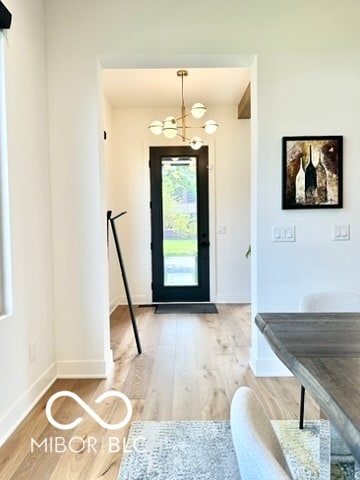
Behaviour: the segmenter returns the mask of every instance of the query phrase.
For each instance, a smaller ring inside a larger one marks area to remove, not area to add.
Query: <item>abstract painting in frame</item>
[[[342,186],[343,136],[304,136],[300,137],[282,137],[283,182],[282,191],[282,209],[334,208],[342,208]]]

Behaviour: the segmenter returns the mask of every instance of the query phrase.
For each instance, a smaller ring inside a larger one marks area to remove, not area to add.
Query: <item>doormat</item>
[[[169,303],[167,304],[161,304],[157,305],[155,310],[155,314],[217,314],[218,312],[215,304],[209,303],[191,303],[177,304]]]

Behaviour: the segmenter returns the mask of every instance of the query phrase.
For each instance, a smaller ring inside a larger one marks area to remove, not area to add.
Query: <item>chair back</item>
[[[285,458],[278,439],[273,429],[272,425],[255,393],[249,387],[240,387],[236,392],[231,403],[230,422],[233,441],[241,477],[242,480],[289,480],[292,478],[287,467]]]
[[[306,295],[300,300],[299,309],[302,312],[318,312],[327,313],[332,312],[336,313],[341,312],[360,312],[360,294],[349,292],[319,292],[315,293],[311,293]]]

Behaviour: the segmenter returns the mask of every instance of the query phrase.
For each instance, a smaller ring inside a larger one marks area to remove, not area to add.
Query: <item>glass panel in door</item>
[[[198,286],[198,243],[197,218],[198,214],[197,207],[197,159],[193,157],[164,157],[161,163],[162,187],[163,246],[164,266],[164,286]]]

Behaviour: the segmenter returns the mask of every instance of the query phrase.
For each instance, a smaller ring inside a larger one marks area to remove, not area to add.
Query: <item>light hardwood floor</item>
[[[133,407],[133,420],[199,420],[228,419],[230,404],[233,394],[240,385],[248,385],[256,391],[271,418],[276,419],[298,418],[300,386],[295,378],[255,378],[248,365],[251,329],[250,324],[250,310],[248,305],[226,305],[220,304],[218,315],[154,315],[152,307],[135,307],[144,354],[137,355],[127,307],[118,307],[111,317],[111,341],[115,363],[112,375],[107,380],[57,380],[50,389],[0,450],[0,480],[93,480],[98,479],[115,480],[119,469],[124,442],[128,431],[128,426],[119,431],[110,431],[102,428],[72,399],[62,397],[55,401],[52,411],[56,420],[62,423],[68,423],[83,415],[84,421],[74,430],[59,430],[50,425],[45,414],[46,401],[54,393],[61,390],[73,391],[92,407],[105,422],[116,423],[125,418],[122,401],[109,399],[96,406],[93,401],[102,393],[110,389],[121,391],[131,399]],[[319,418],[319,409],[308,394],[306,400],[306,418]],[[55,436],[65,439],[66,450],[62,445],[63,439],[50,451],[50,441],[55,442]],[[41,449],[34,444],[31,452],[31,438],[39,445],[43,442]],[[48,449],[45,453],[45,441]]]

